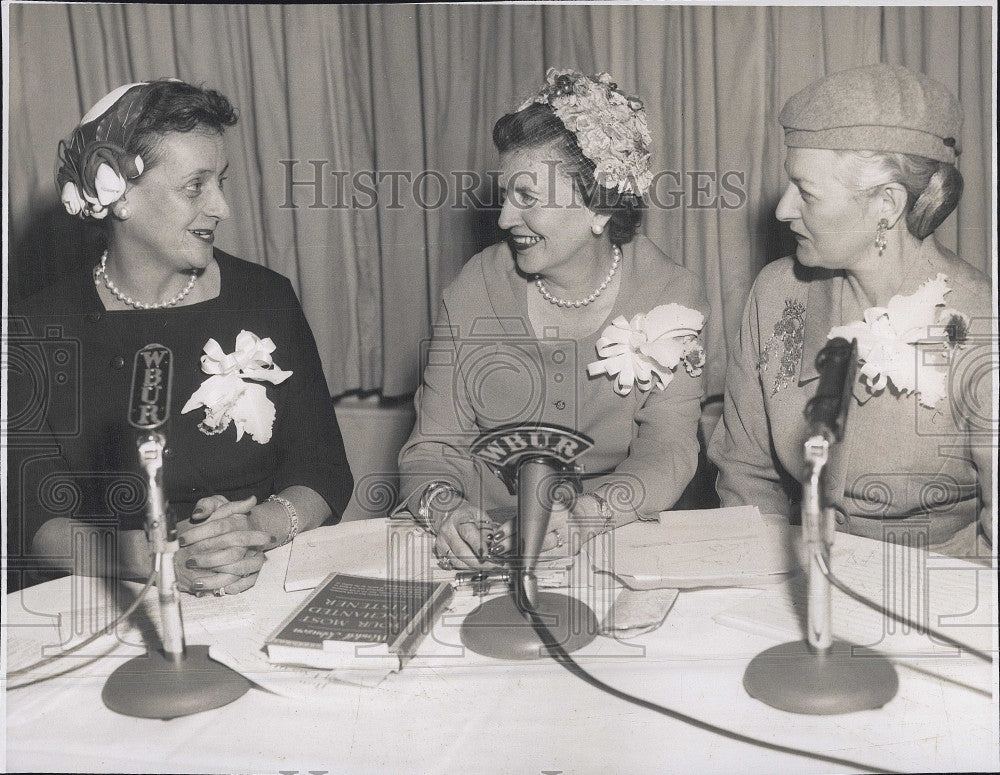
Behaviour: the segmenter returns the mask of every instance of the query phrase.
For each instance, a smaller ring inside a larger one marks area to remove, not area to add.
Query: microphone
[[[831,585],[823,569],[830,567],[830,551],[834,534],[832,508],[824,506],[822,491],[823,471],[828,459],[831,445],[843,440],[856,369],[856,343],[838,337],[828,342],[816,357],[815,364],[820,377],[815,396],[807,402],[804,413],[809,425],[809,436],[804,444],[801,517],[804,543],[808,552],[806,638],[767,649],[753,658],[744,673],[744,686],[750,695],[773,707],[792,712],[818,715],[835,714],[879,708],[893,698],[898,688],[898,677],[891,662],[879,653],[832,637]]]
[[[140,431],[150,431],[162,427],[169,419],[172,376],[172,353],[170,349],[158,344],[149,344],[137,351],[134,360],[130,394],[128,422]]]
[[[209,657],[207,646],[186,646],[173,556],[179,548],[175,520],[168,507],[163,484],[163,454],[167,442],[162,428],[169,421],[173,356],[170,348],[152,342],[135,353],[129,399],[128,422],[136,431],[140,463],[147,476],[148,490],[146,517],[146,534],[153,553],[160,614],[162,649],[128,660],[109,675],[101,698],[110,710],[133,717],[169,719],[219,707],[233,701],[248,691],[251,685],[244,677]]]
[[[472,455],[481,460],[506,484],[510,492],[517,495],[518,509],[514,524],[514,543],[518,553],[512,558],[511,595],[488,600],[465,619],[461,633],[463,644],[477,653],[504,659],[530,659],[545,656],[547,651],[532,626],[530,616],[533,612],[552,624],[548,628],[566,651],[577,650],[593,640],[598,630],[597,619],[588,606],[575,598],[549,592],[539,593],[536,569],[557,489],[570,474],[578,472],[575,460],[594,445],[592,440],[574,430],[554,425],[508,425],[485,433],[471,445]]]
[[[804,413],[809,422],[811,436],[821,436],[831,443],[842,441],[857,364],[856,349],[856,339],[849,342],[845,338],[838,337],[829,341],[817,355],[815,363],[820,376],[816,394],[807,402]]]
[[[137,351],[134,359],[130,396],[128,422],[139,431],[137,438],[140,462],[148,477],[148,490],[146,532],[156,558],[157,584],[162,622],[163,652],[173,661],[182,660],[185,654],[184,634],[173,557],[178,548],[175,522],[168,509],[163,486],[163,453],[166,443],[165,436],[157,430],[169,421],[172,374],[172,353],[170,349],[158,344],[149,344]]]

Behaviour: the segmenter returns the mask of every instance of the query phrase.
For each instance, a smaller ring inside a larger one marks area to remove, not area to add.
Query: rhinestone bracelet
[[[299,519],[298,514],[293,504],[287,498],[273,494],[267,498],[267,502],[275,502],[280,504],[285,510],[289,519],[289,524],[288,533],[285,539],[277,545],[280,546],[291,542],[299,531]]]

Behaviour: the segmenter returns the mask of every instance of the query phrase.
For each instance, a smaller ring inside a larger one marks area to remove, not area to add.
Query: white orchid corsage
[[[898,394],[915,393],[923,406],[933,408],[946,394],[947,377],[952,349],[964,345],[970,320],[964,313],[945,307],[944,296],[951,291],[947,284],[947,276],[939,273],[936,277],[925,282],[911,295],[894,295],[885,307],[870,307],[864,313],[864,320],[832,328],[827,338],[843,337],[848,340],[856,339],[862,381],[873,395],[880,393],[889,385]]]
[[[246,380],[255,380],[278,385],[294,373],[277,368],[270,355],[276,348],[270,338],[261,339],[251,332],[244,330],[237,336],[235,352],[226,354],[215,339],[208,339],[201,360],[202,371],[210,375],[193,394],[181,410],[182,414],[203,406],[206,412],[205,418],[199,425],[199,429],[208,436],[223,433],[232,422],[236,424],[237,442],[247,433],[258,443],[265,444],[270,441],[276,412],[264,385],[251,383]]]
[[[635,315],[629,322],[623,315],[615,318],[610,326],[606,327],[595,345],[601,359],[586,366],[590,376],[605,374],[615,378],[614,390],[621,395],[628,395],[635,385],[641,391],[649,391],[654,385],[662,390],[672,381],[677,365],[682,362],[688,375],[699,376],[705,363],[705,353],[698,336],[706,320],[702,313],[674,302],[656,307],[648,313]]]

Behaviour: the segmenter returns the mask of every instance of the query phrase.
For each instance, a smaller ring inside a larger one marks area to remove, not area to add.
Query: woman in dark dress
[[[145,487],[129,413],[134,364],[147,344],[169,349],[172,362],[163,462],[164,492],[178,522],[179,544],[175,562],[180,589],[198,594],[234,594],[253,586],[268,549],[290,541],[296,533],[339,520],[354,485],[313,336],[288,279],[263,267],[234,258],[213,247],[216,226],[230,214],[223,190],[227,163],[223,131],[237,121],[236,112],[222,94],[169,79],[119,87],[96,104],[61,148],[58,182],[68,212],[102,221],[108,248],[93,264],[33,296],[16,313],[24,323],[23,352],[61,342],[70,378],[45,390],[44,396],[21,393],[11,406],[43,406],[32,447],[40,450],[18,466],[15,533],[38,565],[75,573],[143,579],[151,570],[150,546],[143,530]]]

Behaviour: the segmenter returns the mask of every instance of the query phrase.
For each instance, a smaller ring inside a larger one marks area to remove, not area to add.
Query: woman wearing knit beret
[[[933,233],[958,204],[963,182],[956,165],[961,149],[962,110],[956,99],[938,82],[898,66],[882,64],[833,73],[790,98],[780,114],[787,148],[785,168],[789,181],[775,214],[789,225],[797,241],[796,254],[771,263],[758,275],[745,309],[740,334],[729,354],[723,419],[710,442],[710,456],[720,469],[718,488],[723,505],[750,504],[797,519],[803,473],[802,450],[808,427],[802,411],[817,389],[816,356],[828,340],[840,336],[858,343],[858,364],[843,441],[834,447],[826,470],[825,501],[835,509],[836,529],[882,540],[928,545],[935,551],[956,556],[988,556],[992,542],[991,461],[995,405],[989,371],[992,309],[989,278],[938,244]]]

